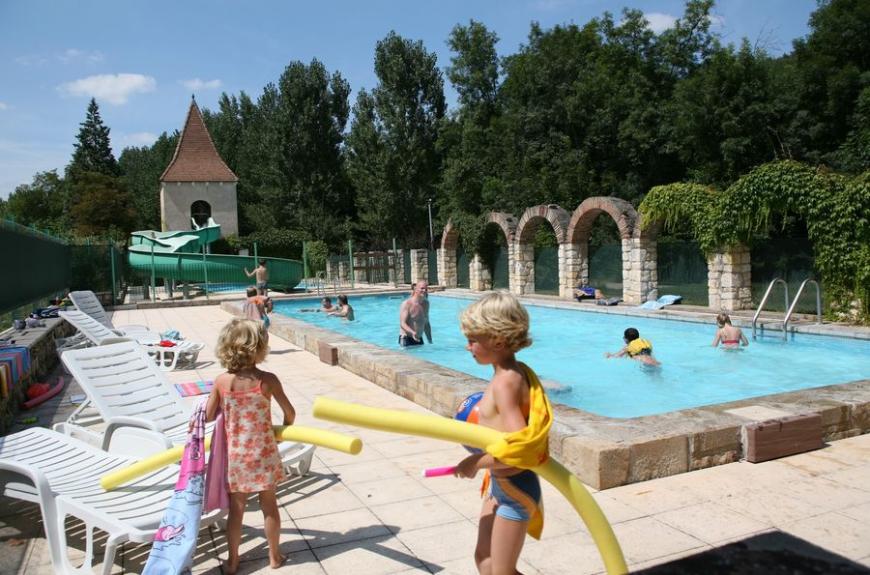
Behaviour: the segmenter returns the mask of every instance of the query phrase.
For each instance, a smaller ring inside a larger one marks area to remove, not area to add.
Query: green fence
[[[802,281],[808,278],[818,278],[815,268],[815,261],[810,241],[806,238],[778,238],[755,241],[751,247],[752,298],[754,307],[759,305],[766,289],[771,281],[776,278],[783,278],[789,286],[789,297],[793,299]],[[816,313],[815,287],[809,285],[799,300],[796,311],[804,313]],[[781,286],[777,286],[765,305],[765,310],[785,311]],[[825,295],[823,290],[823,304]]]
[[[682,303],[703,306],[709,306],[708,283],[708,269],[706,259],[697,242],[663,237],[657,241],[657,259],[658,291],[659,295],[671,294],[683,296]]]
[[[0,282],[0,313],[8,314],[18,312],[18,308],[26,307],[61,294],[70,284],[70,246],[63,240],[9,221],[0,220],[0,252],[2,259],[4,281]]]
[[[621,243],[608,243],[596,246],[590,245],[588,249],[589,263],[589,279],[588,284],[601,290],[606,297],[622,297],[622,274],[623,268]]]
[[[468,255],[461,246],[457,249],[456,256],[457,287],[464,288],[470,288],[470,261]]]
[[[558,248],[554,246],[548,246],[544,247],[536,247],[534,251],[534,275],[535,293],[541,294],[558,295],[559,291]]]
[[[427,278],[429,285],[434,285],[438,284],[437,252],[434,250],[427,250],[427,254],[428,274]]]

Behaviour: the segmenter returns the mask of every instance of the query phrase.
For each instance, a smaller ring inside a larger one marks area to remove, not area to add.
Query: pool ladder
[[[821,289],[817,281],[813,279],[806,279],[801,283],[793,300],[789,303],[789,292],[787,283],[781,278],[776,278],[770,282],[752,321],[752,338],[756,339],[757,322],[764,307],[774,287],[779,283],[783,284],[784,296],[784,309],[787,309],[782,323],[783,339],[787,341],[788,328],[788,324],[795,310],[797,303],[805,288],[809,284],[814,284],[816,291],[816,311],[817,319],[816,324],[821,324]]]

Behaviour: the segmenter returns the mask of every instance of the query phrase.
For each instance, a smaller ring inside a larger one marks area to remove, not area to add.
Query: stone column
[[[346,283],[349,279],[349,262],[341,259],[338,263],[338,278],[341,283]]]
[[[410,273],[411,274],[410,281],[413,284],[421,280],[425,280],[428,281],[428,255],[426,249],[410,249],[411,268]]]
[[[527,244],[515,243],[513,246],[513,257],[508,259],[510,260],[512,273],[510,279],[510,291],[517,295],[529,294],[534,293],[534,247],[532,243]]]
[[[578,285],[580,261],[579,260],[579,251],[580,245],[573,243],[564,243],[558,245],[559,277],[559,289],[560,297],[571,299],[573,296],[573,290]]]
[[[708,287],[709,307],[714,310],[733,311],[752,308],[751,281],[751,268],[750,249],[744,245],[736,245],[720,249],[708,256]]]
[[[492,280],[490,272],[479,254],[475,254],[474,258],[471,260],[469,274],[469,285],[471,290],[478,291],[486,291],[492,289]]]
[[[455,249],[438,248],[437,253],[437,259],[439,284],[447,288],[453,288],[457,287],[458,280],[457,263],[457,254]]]
[[[626,304],[633,305],[639,305],[645,301],[648,296],[653,290],[657,290],[657,244],[655,240],[643,238],[622,239],[623,273],[623,299]]]

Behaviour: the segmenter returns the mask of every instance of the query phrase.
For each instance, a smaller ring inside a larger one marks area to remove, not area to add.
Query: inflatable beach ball
[[[475,424],[479,424],[479,403],[485,393],[482,392],[476,392],[465,398],[460,404],[454,417],[454,419],[465,422]],[[463,445],[465,449],[472,453],[482,453],[483,450]]]

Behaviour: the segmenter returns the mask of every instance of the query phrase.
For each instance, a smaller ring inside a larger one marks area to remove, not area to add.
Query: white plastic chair
[[[83,312],[91,317],[120,336],[133,336],[136,332],[150,331],[147,326],[137,325],[114,326],[111,320],[94,292],[89,290],[77,291],[70,292],[69,297],[72,302],[78,310]]]
[[[195,364],[198,358],[198,354],[205,346],[206,344],[187,341],[177,341],[175,346],[169,347],[163,347],[159,345],[146,345],[144,347],[149,356],[153,358],[160,369],[164,371],[171,371],[180,366]]]
[[[94,345],[103,345],[119,341],[134,340],[145,345],[150,345],[158,343],[160,339],[159,334],[148,331],[140,331],[121,336],[81,310],[59,311],[59,316],[78,330]]]
[[[101,451],[76,439],[42,428],[33,428],[0,438],[0,492],[8,497],[36,503],[40,506],[50,556],[55,573],[62,575],[80,575],[93,572],[94,556],[94,529],[108,533],[101,573],[107,575],[112,571],[117,546],[125,542],[150,543],[173,493],[179,466],[170,465],[108,492],[99,487],[99,478],[107,473],[139,461],[134,457]],[[68,515],[85,523],[85,558],[81,567],[74,567],[68,558],[65,522]],[[222,513],[214,512],[203,516],[201,525],[205,526],[221,518]]]
[[[122,342],[114,344],[69,351],[63,354],[62,362],[84,391],[106,425],[105,431],[99,435],[76,423],[82,410],[78,409],[68,421],[54,425],[55,430],[75,436],[86,437],[110,450],[119,441],[125,453],[145,456],[185,442],[192,409],[178,394],[174,386],[157,367],[142,347],[133,342]],[[280,442],[278,446],[284,469],[304,476],[310,468],[314,446],[298,443]],[[212,424],[208,424],[207,431],[211,431]]]

